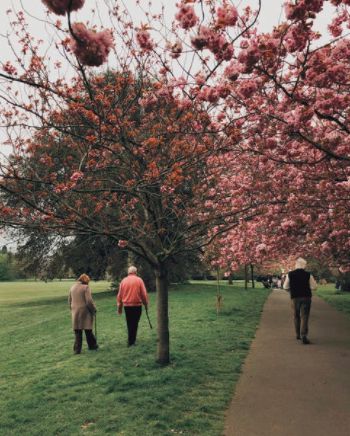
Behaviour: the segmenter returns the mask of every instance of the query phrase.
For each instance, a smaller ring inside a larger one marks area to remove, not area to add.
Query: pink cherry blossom
[[[219,35],[212,38],[208,47],[212,52],[215,56],[215,58],[219,61],[223,60],[228,61],[232,59],[234,52],[234,48],[232,44],[228,41],[226,39],[223,35]]]
[[[188,98],[184,98],[177,101],[177,105],[179,109],[184,110],[191,108],[193,104],[192,105],[192,101]]]
[[[320,12],[323,6],[324,0],[301,0],[297,2],[293,1],[293,2],[289,1],[285,3],[285,11],[287,19],[292,20],[301,20],[309,17],[314,19],[314,14]]]
[[[343,12],[334,17],[334,18],[328,28],[331,33],[333,37],[338,37],[342,35],[343,31],[343,26],[342,28],[343,23],[348,22],[349,22],[350,17],[349,16],[349,12],[344,10]]]
[[[227,4],[222,7],[217,8],[217,24],[219,27],[234,26],[236,25],[238,18],[238,13],[236,8],[232,5]]]
[[[106,61],[111,48],[113,47],[113,36],[111,31],[106,29],[100,32],[96,32],[92,30],[87,29],[83,23],[76,23],[72,25],[73,35],[70,44],[72,50],[82,64],[90,66],[100,66]]]
[[[208,87],[203,87],[201,91],[199,92],[198,97],[199,100],[206,101],[213,103],[215,103],[220,99],[220,95],[217,89],[216,88]]]
[[[205,26],[201,26],[199,32],[196,36],[191,38],[191,42],[194,48],[198,50],[202,50],[204,48],[209,46],[210,42],[209,42],[211,37],[212,38],[214,34],[212,30]]]
[[[234,47],[222,34],[218,34],[212,30],[204,26],[201,26],[199,33],[195,36],[191,38],[191,43],[194,48],[198,50],[201,50],[205,48],[209,49],[215,56],[216,59],[220,61],[223,60],[229,61],[233,57],[234,51]]]
[[[136,39],[141,49],[143,49],[145,51],[149,51],[153,49],[154,45],[149,32],[148,31],[144,29],[140,29],[136,34]]]
[[[123,248],[127,247],[128,243],[128,241],[124,240],[119,240],[118,243],[118,247]]]
[[[227,78],[232,81],[233,81],[237,80],[241,72],[241,70],[240,63],[239,65],[236,61],[232,61],[226,68],[224,73]]]
[[[54,189],[54,192],[58,194],[68,192],[71,187],[71,185],[69,184],[59,183],[61,184],[56,185]]]
[[[309,29],[303,21],[293,25],[289,28],[287,33],[284,39],[284,44],[288,52],[292,53],[296,51],[300,51],[305,48],[310,37],[309,33]]]
[[[252,40],[248,45],[246,49],[241,50],[241,51],[238,56],[238,62],[242,64],[242,68],[246,73],[250,73],[252,70],[254,66],[259,60],[261,54],[260,54],[258,46],[258,42],[256,40]]]
[[[75,171],[70,178],[71,181],[75,182],[83,178],[84,174],[80,171]]]
[[[18,75],[16,67],[14,67],[10,61],[7,61],[2,67],[3,71],[8,74],[14,76]]]
[[[85,2],[85,0],[42,0],[42,1],[47,7],[50,11],[58,15],[64,15],[69,12],[71,11],[75,11],[81,9]]]
[[[253,80],[244,80],[240,85],[239,90],[239,94],[240,94],[242,98],[250,98],[255,92],[258,88],[257,82]]]
[[[183,50],[183,48],[182,44],[180,40],[177,40],[174,44],[170,44],[170,43],[167,44],[167,48],[170,52],[170,56],[174,59],[175,59],[179,58]]]
[[[256,248],[257,252],[265,252],[267,248],[266,244],[262,243],[258,245],[257,246]]]
[[[180,11],[176,14],[175,18],[179,21],[180,25],[183,29],[189,29],[193,27],[197,24],[198,20],[198,18],[196,15],[193,7],[187,4],[181,4],[179,10]]]
[[[158,101],[157,97],[153,94],[148,94],[150,95],[145,95],[144,97],[139,99],[139,103],[141,107],[145,108],[147,110],[152,110],[152,108],[154,108]]]

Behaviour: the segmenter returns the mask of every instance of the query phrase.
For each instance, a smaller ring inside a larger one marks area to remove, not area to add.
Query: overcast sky
[[[45,19],[45,13],[46,9],[40,0],[0,0],[1,33],[5,33],[9,27],[6,12],[8,9],[23,10],[35,17],[39,19]],[[262,9],[260,19],[260,26],[263,31],[268,31],[278,22],[284,0],[262,0]],[[113,4],[118,2],[118,0],[85,0],[85,4],[82,9],[72,14],[80,21],[84,21],[92,18],[91,9],[97,9],[96,4],[102,12],[105,8],[105,4]],[[164,5],[166,13],[170,21],[173,17],[176,9],[175,5],[178,1],[174,0],[153,0],[153,4],[155,9],[159,8]],[[240,0],[232,3],[234,3],[240,8],[249,4],[255,10],[258,4],[258,0]],[[137,9],[132,6],[136,4],[135,0],[130,0],[124,3],[128,5],[129,11],[136,13]],[[42,27],[39,23],[32,19],[31,24],[33,24],[31,30],[35,32]],[[141,3],[147,4],[149,0],[141,0]],[[59,17],[63,20],[65,18]],[[94,20],[97,22],[97,18]]]
[[[26,14],[26,19],[29,25],[29,30],[31,34],[37,38],[42,38],[48,45],[52,37],[52,28],[46,24],[47,20],[47,10],[41,0],[0,0],[0,42],[1,54],[0,61],[11,60],[12,54],[6,36],[11,33],[10,19],[6,12],[9,8],[16,11],[23,10]],[[117,3],[121,3],[119,0],[85,0],[85,4],[82,9],[72,14],[72,22],[78,21],[94,23],[99,27],[101,23],[107,28],[110,27],[110,20],[107,11],[107,5],[112,6]],[[263,32],[270,32],[274,26],[284,19],[283,6],[285,0],[262,0],[262,7],[258,22],[259,30]],[[327,29],[332,13],[332,6],[327,2],[323,12],[319,16],[317,20],[317,28],[324,36],[320,42],[321,44],[330,37]],[[174,17],[177,0],[153,0],[152,10],[159,11],[164,4],[166,18],[170,24]],[[136,22],[143,22],[143,18],[138,7],[135,0],[124,0],[123,3],[126,4],[131,14]],[[231,2],[241,10],[248,5],[255,11],[258,6],[258,0],[239,0]],[[52,21],[61,20],[66,28],[66,17],[50,14],[49,16]],[[52,49],[47,55],[51,57],[51,61],[58,59],[63,60],[58,55],[56,50]],[[140,3],[147,5],[149,0],[140,0]],[[110,55],[110,65],[113,69],[113,59]],[[222,1],[218,0],[218,6]]]

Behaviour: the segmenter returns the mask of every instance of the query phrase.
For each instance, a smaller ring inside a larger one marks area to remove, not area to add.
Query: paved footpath
[[[237,384],[234,397],[226,415],[225,436],[350,436],[350,318],[339,312],[317,297],[313,297],[309,326],[309,337],[313,344],[304,345],[295,339],[289,294],[282,290],[273,290],[266,303],[259,328],[243,368],[242,374]]]

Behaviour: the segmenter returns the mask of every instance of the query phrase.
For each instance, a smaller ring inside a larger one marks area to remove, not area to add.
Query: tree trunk
[[[161,266],[155,270],[156,281],[157,303],[157,362],[163,365],[167,365],[170,361],[169,331],[168,302],[168,289],[167,272],[165,266]]]
[[[247,291],[248,285],[248,266],[246,263],[244,267],[245,284],[245,288]]]
[[[127,255],[127,267],[134,266],[136,262],[135,261],[135,254],[132,252],[128,250]]]
[[[233,276],[234,275],[230,274],[228,280],[228,284],[231,285],[233,284]]]
[[[252,288],[255,288],[254,273],[254,265],[252,264],[250,264],[251,274]]]

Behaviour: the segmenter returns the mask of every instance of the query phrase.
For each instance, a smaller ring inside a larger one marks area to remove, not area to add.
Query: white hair
[[[306,260],[301,257],[297,258],[297,259],[295,263],[295,268],[297,269],[301,269],[299,268],[303,269],[305,268],[307,263]]]
[[[136,274],[137,272],[137,268],[134,266],[129,266],[128,269],[128,274]]]

